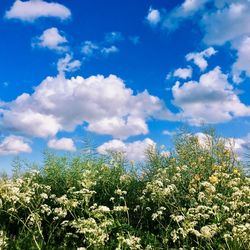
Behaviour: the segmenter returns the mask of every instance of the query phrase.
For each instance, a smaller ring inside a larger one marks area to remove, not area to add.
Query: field
[[[214,136],[208,136],[205,145],[200,144],[197,137],[186,134],[181,134],[175,138],[175,147],[170,154],[163,153],[164,148],[151,148],[146,152],[148,160],[143,164],[138,164],[126,161],[122,154],[114,153],[105,158],[94,154],[86,154],[67,156],[57,156],[51,153],[45,153],[43,166],[30,166],[29,170],[21,171],[18,162],[11,178],[2,175],[0,182],[0,249],[56,249],[92,249],[96,250],[109,249],[165,249],[225,249],[229,250],[250,249],[250,179],[243,170],[243,165],[231,149],[225,146],[225,141]]]

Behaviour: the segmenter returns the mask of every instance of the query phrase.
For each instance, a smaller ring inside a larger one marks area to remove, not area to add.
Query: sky
[[[143,161],[145,149],[153,145],[166,145],[166,151],[171,148],[172,137],[180,127],[184,127],[201,137],[204,126],[214,127],[220,136],[234,140],[234,149],[241,154],[250,149],[250,18],[250,2],[246,0],[187,0],[177,1],[153,0],[127,1],[107,0],[76,1],[56,0],[51,1],[39,0],[2,0],[0,9],[0,170],[9,172],[14,157],[18,156],[31,162],[41,162],[44,149],[49,149],[58,153],[79,152],[84,146],[85,141],[91,141],[100,154],[106,154],[110,150],[122,150],[129,160]]]

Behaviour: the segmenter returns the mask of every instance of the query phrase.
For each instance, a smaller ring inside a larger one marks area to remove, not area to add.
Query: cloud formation
[[[59,75],[64,76],[65,72],[73,72],[79,70],[81,66],[81,62],[78,60],[73,59],[73,56],[69,54],[66,54],[65,57],[59,59],[57,63],[57,68]]]
[[[111,135],[116,138],[126,139],[130,136],[148,133],[147,120],[164,111],[168,113],[163,104],[159,98],[151,95],[146,91],[136,94],[129,88],[127,88],[121,79],[114,75],[106,77],[99,75],[90,77],[85,79],[79,76],[75,78],[67,79],[62,75],[55,77],[48,77],[39,85],[35,89],[34,93],[30,95],[25,93],[21,95],[15,100],[9,103],[5,103],[5,107],[0,110],[1,117],[0,126],[7,130],[15,131],[27,135],[45,138],[49,136],[54,136],[60,131],[73,131],[79,125],[84,125],[87,130],[100,134],[104,134]]]
[[[242,73],[245,73],[249,78],[250,76],[250,36],[246,36],[233,44],[233,46],[237,51],[237,58],[235,62],[232,67],[233,76],[234,82],[239,83],[243,80],[243,77],[241,77]]]
[[[31,153],[32,150],[28,143],[26,142],[24,138],[20,136],[11,135],[9,136],[4,138],[0,143],[0,156],[3,155],[15,155],[21,153]]]
[[[26,1],[16,0],[10,9],[6,12],[5,17],[8,19],[17,19],[23,21],[32,22],[39,18],[44,17],[52,17],[57,18],[61,20],[65,20],[71,17],[71,12],[68,8],[61,4],[52,2],[48,2],[41,0],[32,0]]]
[[[107,46],[102,43],[95,43],[91,41],[85,41],[83,44],[81,51],[84,56],[88,58],[92,57],[105,56],[119,52],[119,49],[114,45],[107,45]]]
[[[44,31],[41,36],[37,37],[32,44],[33,47],[36,47],[45,48],[59,52],[65,52],[69,49],[66,44],[68,43],[68,42],[65,36],[61,35],[59,31],[56,27],[53,27],[45,30]]]
[[[47,145],[49,146],[47,147],[58,150],[69,151],[71,152],[76,151],[76,146],[75,148],[74,141],[70,138],[63,138],[59,139],[51,139],[49,140]]]
[[[205,13],[205,14],[201,22],[202,27],[205,31],[204,42],[211,45],[222,45],[227,42],[238,38],[242,36],[250,33],[250,25],[249,27],[250,18],[249,14],[250,8],[250,2],[246,0],[241,0],[237,1],[226,0],[228,1],[223,1],[219,4],[218,0],[217,7],[214,11]]]
[[[206,3],[210,1],[211,0],[185,0],[182,4],[176,7],[169,11],[165,10],[166,9],[161,10],[150,8],[147,15],[146,19],[150,25],[154,27],[158,25],[163,28],[168,30],[169,31],[173,31],[177,29],[183,21],[191,18],[198,13],[200,13],[203,9],[205,7]]]
[[[189,61],[193,61],[193,63],[199,67],[201,71],[203,71],[207,68],[208,64],[207,60],[205,60],[211,57],[211,56],[216,54],[217,52],[213,47],[209,47],[209,48],[204,50],[204,51],[199,52],[195,52],[189,53],[186,55],[186,60]]]
[[[228,76],[222,73],[220,68],[216,67],[211,71],[200,76],[199,81],[192,81],[186,82],[182,85],[178,81],[172,88],[174,100],[173,99],[173,104],[181,109],[180,118],[187,121],[193,125],[211,124],[225,122],[229,121],[235,117],[250,116],[250,107],[243,104],[235,93],[232,85],[228,81]]]
[[[173,76],[176,77],[183,79],[191,78],[192,76],[192,68],[190,67],[186,67],[188,68],[179,68],[174,71]]]
[[[148,12],[148,14],[146,18],[146,19],[150,25],[155,26],[161,21],[160,11],[156,9],[153,9],[151,6]]]
[[[119,152],[124,154],[124,155],[128,160],[141,161],[145,160],[146,158],[146,151],[152,147],[155,147],[156,145],[154,141],[148,138],[145,139],[141,141],[137,141],[130,143],[124,143],[123,141],[119,140],[112,140],[107,142],[103,144],[97,148],[98,153],[105,155],[109,153]]]

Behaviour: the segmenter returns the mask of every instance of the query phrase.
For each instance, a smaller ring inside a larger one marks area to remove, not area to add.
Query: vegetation
[[[154,148],[149,149],[147,153],[148,160],[140,169],[132,163],[127,163],[119,153],[106,158],[94,155],[67,156],[61,157],[49,153],[45,154],[44,166],[21,174],[17,170],[12,178],[2,177],[0,181],[0,249],[76,249],[80,250],[87,249],[99,250],[104,249],[204,249],[250,249],[250,179],[243,171],[240,164],[232,150],[225,146],[224,140],[208,135],[205,143],[200,143],[197,137],[186,134],[181,134],[175,138],[175,149],[172,153],[168,154]]]

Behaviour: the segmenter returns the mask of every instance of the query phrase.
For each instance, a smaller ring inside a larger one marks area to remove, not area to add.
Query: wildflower
[[[190,194],[195,194],[196,192],[195,188],[190,188],[189,191]]]
[[[120,189],[116,189],[118,190],[115,190],[115,194],[116,194],[120,196],[128,194],[127,193],[127,191],[124,191]]]
[[[240,176],[240,173],[238,169],[236,168],[233,169],[233,174]]]
[[[6,237],[5,232],[1,230],[0,233],[0,249],[5,249],[7,246],[7,242],[8,238]]]
[[[130,181],[130,176],[128,175],[121,175],[120,178],[120,182],[125,183]]]
[[[98,210],[100,212],[106,213],[110,211],[110,209],[106,206],[101,206],[103,205],[99,206],[96,210]]]
[[[177,215],[171,215],[171,217],[174,221],[178,223],[184,220],[185,219],[184,216],[180,215],[175,216]]]
[[[45,193],[41,193],[40,196],[42,199],[47,199],[48,197],[49,196]]]
[[[219,183],[218,182],[218,177],[214,175],[213,175],[209,177],[209,181],[213,184]]]
[[[194,178],[196,181],[200,181],[201,178],[199,174],[198,176],[197,173],[194,177]]]
[[[56,217],[62,217],[62,218],[66,217],[67,213],[67,211],[62,209],[61,207],[58,207],[54,209],[54,213],[58,216]]]
[[[114,206],[113,210],[119,212],[126,212],[130,209],[126,206]]]
[[[200,202],[204,200],[206,197],[205,193],[203,192],[199,192],[198,197],[198,201],[200,201]]]
[[[200,231],[202,236],[202,237],[210,239],[216,234],[217,230],[218,229],[216,224],[212,224],[214,225],[203,226]]]
[[[48,215],[52,214],[50,213],[52,212],[50,207],[46,204],[42,204],[40,208],[41,209],[41,213],[44,214],[46,213]]]
[[[138,249],[142,249],[140,242],[142,240],[138,237],[132,236],[129,236],[129,238],[123,239],[123,243],[129,247],[129,249],[134,250]]]
[[[171,233],[172,238],[173,242],[176,242],[179,238],[176,230],[174,229]]]
[[[205,181],[200,184],[204,187],[205,187],[207,192],[210,193],[215,193],[216,189],[211,183]]]

